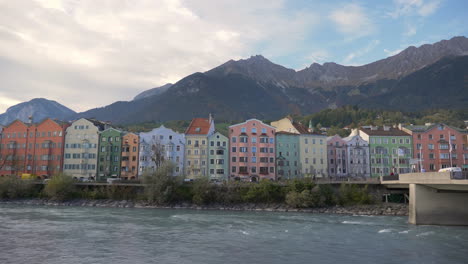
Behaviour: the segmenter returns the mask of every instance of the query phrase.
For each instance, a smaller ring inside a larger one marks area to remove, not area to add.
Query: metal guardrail
[[[316,183],[321,184],[346,183],[367,184],[379,184],[381,179],[377,178],[368,178],[348,177],[331,177],[329,178],[318,178],[313,181]]]
[[[451,172],[450,174],[450,178],[453,180],[468,180],[468,171],[462,171],[460,172]]]
[[[393,175],[382,176],[382,181],[398,181],[399,179],[399,175],[397,174]]]

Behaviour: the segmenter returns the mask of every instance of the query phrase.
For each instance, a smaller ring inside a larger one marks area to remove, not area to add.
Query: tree
[[[171,201],[174,195],[176,187],[179,183],[177,178],[171,175],[174,167],[172,163],[168,162],[164,162],[156,171],[152,172],[146,172],[143,176],[144,191],[146,199],[150,202],[160,205],[165,204]]]
[[[73,178],[71,176],[61,173],[60,173],[53,176],[47,183],[44,189],[44,193],[50,198],[54,200],[63,201],[72,198],[75,194],[75,186]]]

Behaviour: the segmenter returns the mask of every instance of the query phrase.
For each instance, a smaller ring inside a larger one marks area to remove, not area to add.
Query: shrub
[[[244,201],[248,202],[261,203],[265,203],[284,202],[285,195],[281,186],[268,180],[264,179],[258,184],[251,184],[247,192],[242,197]]]
[[[63,201],[69,199],[73,198],[76,193],[76,190],[73,178],[68,175],[60,173],[53,176],[47,183],[44,189],[44,192],[46,196],[53,200]]]
[[[374,201],[371,195],[369,194],[367,185],[363,188],[362,188],[355,184],[343,184],[340,186],[339,195],[339,204],[344,206],[344,205],[367,204],[372,204]]]
[[[143,176],[144,190],[145,196],[148,201],[159,205],[166,204],[170,202],[174,199],[176,189],[179,184],[178,178],[172,176],[173,167],[174,167],[172,163],[166,162],[161,166],[153,173],[146,174]]]
[[[193,186],[192,185],[193,193],[192,202],[198,205],[208,204],[214,202],[216,198],[214,187],[214,186],[210,184],[209,180],[206,178],[201,178],[194,181]]]
[[[29,180],[23,180],[15,176],[0,177],[0,198],[8,198],[13,199],[29,197],[37,195],[38,190],[33,183]]]
[[[319,187],[320,194],[322,201],[322,205],[327,206],[332,206],[337,204],[337,197],[336,197],[334,189],[328,184],[320,184]]]

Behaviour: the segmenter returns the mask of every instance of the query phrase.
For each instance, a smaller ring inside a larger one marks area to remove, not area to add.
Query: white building
[[[64,173],[77,178],[89,178],[96,179],[97,166],[98,158],[99,132],[105,130],[108,126],[108,124],[92,119],[82,118],[73,122],[70,127],[67,128],[65,137],[64,160]]]
[[[143,132],[139,134],[140,138],[140,148],[139,177],[145,172],[153,172],[165,161],[171,161],[174,165],[173,175],[178,176],[183,173],[185,142],[185,135],[174,131],[161,125],[159,128],[156,128],[149,132]]]
[[[359,135],[359,130],[354,129],[349,136],[342,139],[347,142],[348,166],[348,175],[352,177],[370,177],[370,154],[369,143],[365,140]]]

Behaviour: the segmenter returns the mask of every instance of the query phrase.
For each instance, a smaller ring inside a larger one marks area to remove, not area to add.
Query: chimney
[[[400,122],[398,125],[398,129],[401,130],[402,130],[402,124]]]
[[[384,125],[383,128],[384,131],[390,131],[391,126],[388,126]]]

